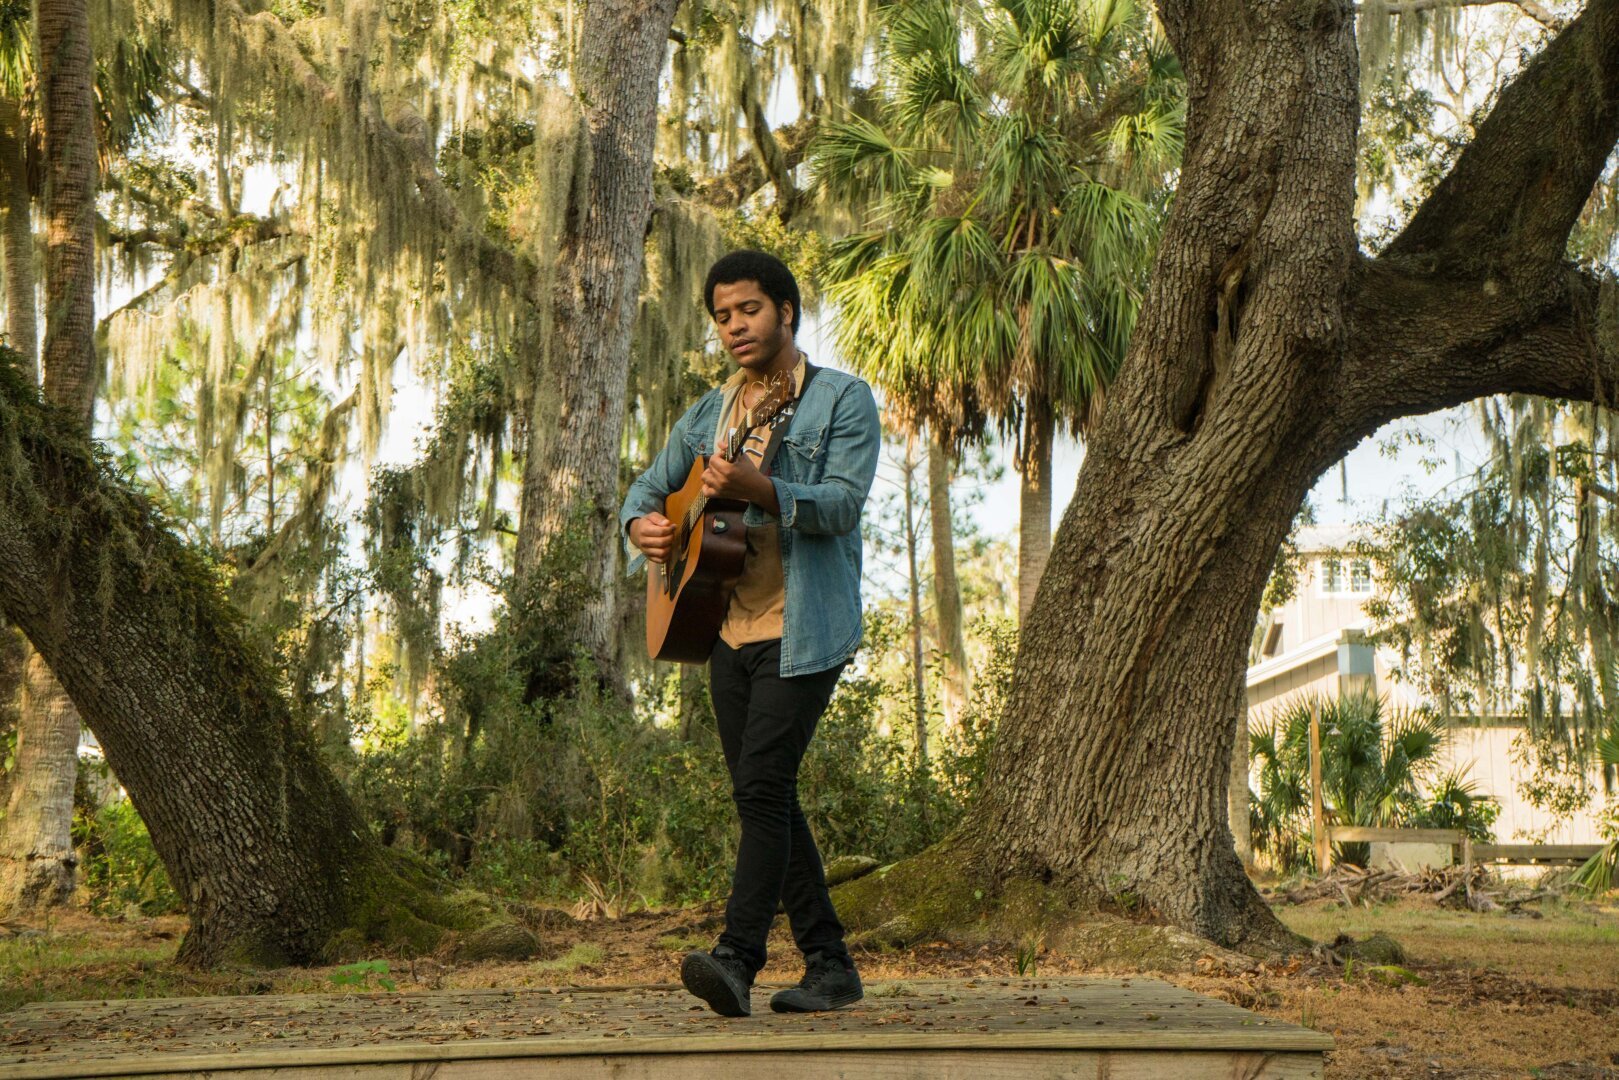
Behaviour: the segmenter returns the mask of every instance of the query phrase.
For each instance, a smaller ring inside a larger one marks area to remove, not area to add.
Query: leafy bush
[[[1309,721],[1312,704],[1319,710],[1323,799],[1340,824],[1386,827],[1443,827],[1464,829],[1476,839],[1487,840],[1499,807],[1481,795],[1461,770],[1434,777],[1436,759],[1445,737],[1443,720],[1427,710],[1389,710],[1384,699],[1365,693],[1339,697],[1300,700],[1274,714],[1250,734],[1250,755],[1260,766],[1260,790],[1250,801],[1253,842],[1284,872],[1314,865],[1310,817]],[[1367,844],[1338,844],[1338,860],[1363,866],[1370,852]]]
[[[727,892],[739,830],[723,758],[705,692],[682,704],[679,693],[647,693],[636,710],[596,680],[587,660],[574,658],[574,690],[566,697],[524,704],[501,645],[486,639],[446,661],[442,669],[459,708],[409,726],[362,715],[355,727],[367,749],[347,768],[356,797],[389,842],[411,846],[491,894],[566,901],[580,897],[606,911],[621,911],[636,905],[712,899]],[[801,767],[799,792],[824,854],[863,854],[888,862],[923,849],[953,827],[981,782],[994,721],[1009,684],[1016,632],[1002,620],[976,629],[989,643],[989,656],[963,721],[944,734],[929,768],[920,768],[910,732],[889,732],[883,717],[908,700],[908,688],[884,673],[893,666],[858,662],[847,668]],[[879,657],[902,646],[898,623],[881,616],[872,619],[862,656]]]
[[[82,854],[81,870],[83,885],[88,892],[90,911],[103,915],[122,915],[133,909],[145,915],[175,914],[183,910],[181,899],[173,889],[148,834],[147,828],[130,801],[123,799],[98,808],[79,806],[74,810],[73,841]]]

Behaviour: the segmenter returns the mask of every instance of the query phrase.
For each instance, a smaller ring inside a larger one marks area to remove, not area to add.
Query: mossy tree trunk
[[[1619,137],[1619,0],[1593,0],[1503,91],[1471,144],[1396,240],[1375,260],[1359,253],[1354,230],[1354,162],[1359,108],[1354,6],[1344,1],[1303,8],[1279,0],[1165,1],[1159,11],[1189,80],[1185,163],[1132,347],[1100,420],[1021,639],[1016,674],[982,797],[949,849],[955,866],[971,860],[992,888],[1033,880],[1097,900],[1130,893],[1166,921],[1217,942],[1260,951],[1294,944],[1245,877],[1227,823],[1227,793],[1246,654],[1264,583],[1297,508],[1317,478],[1382,424],[1494,393],[1516,392],[1583,400],[1611,400],[1619,374],[1613,295],[1566,257],[1567,239]]]
[[[589,164],[570,208],[570,225],[561,251],[554,307],[555,337],[529,426],[530,448],[524,471],[516,563],[519,604],[565,549],[585,552],[597,596],[577,614],[578,625],[555,634],[560,640],[582,644],[604,663],[611,663],[620,541],[617,536],[618,468],[627,395],[632,321],[641,282],[644,242],[652,207],[658,90],[678,0],[595,0],[586,7],[573,79],[587,124]],[[566,543],[573,529],[586,533]]]
[[[0,364],[0,610],[22,629],[78,706],[146,825],[175,887],[186,903],[192,925],[180,949],[181,960],[203,966],[232,959],[264,963],[315,962],[352,937],[410,949],[432,948],[446,929],[470,929],[489,917],[487,911],[458,908],[436,896],[434,882],[400,863],[381,847],[317,751],[313,737],[276,690],[273,673],[244,637],[240,616],[227,606],[208,566],[159,524],[144,499],[108,476],[94,458],[89,441],[62,411],[40,403],[9,353]]]

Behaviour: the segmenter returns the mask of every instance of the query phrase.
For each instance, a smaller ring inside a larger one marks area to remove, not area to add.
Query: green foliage
[[[1259,790],[1250,803],[1254,844],[1286,872],[1313,863],[1310,816],[1309,718],[1312,704],[1319,709],[1323,800],[1339,824],[1381,827],[1445,827],[1462,829],[1485,841],[1499,808],[1481,795],[1459,770],[1435,776],[1435,761],[1446,735],[1442,720],[1426,710],[1388,710],[1385,699],[1361,694],[1299,701],[1271,715],[1250,734],[1250,758],[1260,764]],[[1340,860],[1363,865],[1368,855],[1366,844],[1339,844]]]
[[[389,977],[390,968],[387,961],[378,959],[354,962],[337,967],[328,974],[328,979],[334,986],[367,991],[379,989],[389,992],[396,991],[396,982]]]
[[[174,914],[183,910],[182,901],[173,889],[144,823],[131,802],[124,798],[102,807],[75,806],[72,834],[74,846],[82,854],[81,881],[88,894],[90,911],[101,915],[122,916],[133,909],[144,915]]]
[[[355,723],[363,748],[352,764],[351,786],[386,842],[420,852],[480,890],[499,895],[583,902],[601,912],[618,913],[643,904],[714,898],[726,892],[738,834],[728,777],[707,704],[649,692],[636,710],[602,684],[587,661],[575,657],[568,691],[523,701],[528,686],[511,660],[526,648],[549,650],[542,628],[561,619],[529,624],[525,646],[507,615],[495,633],[470,641],[443,661],[436,675],[444,710],[416,721],[370,707]],[[881,661],[903,648],[899,621],[879,614],[869,620],[864,651],[846,673],[818,729],[799,774],[802,803],[826,855],[864,854],[888,863],[921,850],[947,833],[981,785],[993,728],[1010,682],[1016,632],[1006,620],[979,626],[988,655],[962,722],[939,738],[931,769],[918,768],[909,728],[889,730],[884,717],[908,692],[902,668]]]
[[[1414,685],[1448,714],[1523,716],[1528,730],[1513,750],[1528,774],[1520,786],[1531,803],[1562,817],[1586,805],[1592,793],[1586,777],[1602,734],[1619,713],[1619,565],[1619,508],[1612,495],[1619,487],[1619,419],[1595,406],[1510,397],[1478,403],[1477,418],[1491,455],[1476,472],[1432,498],[1410,502],[1363,550],[1374,562],[1385,593],[1367,604],[1378,642],[1398,654],[1394,675]]]
[[[1139,305],[1162,211],[1164,185],[1179,156],[1183,123],[1179,68],[1144,8],[1129,2],[1046,0],[963,5],[945,0],[888,6],[871,117],[854,115],[827,126],[812,148],[812,162],[822,193],[859,213],[863,230],[832,246],[826,294],[839,308],[839,350],[885,391],[890,406],[908,427],[927,425],[951,444],[975,437],[987,422],[1014,424],[1025,410],[1053,410],[1077,429],[1087,425],[1124,353]]]

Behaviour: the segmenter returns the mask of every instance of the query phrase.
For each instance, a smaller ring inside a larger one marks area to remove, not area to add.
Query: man
[[[808,742],[861,635],[861,513],[875,475],[881,427],[871,388],[851,375],[810,365],[794,342],[802,319],[798,284],[781,260],[759,252],[738,251],[719,259],[708,274],[704,298],[721,342],[739,366],[732,378],[703,397],[677,421],[666,448],[630,488],[619,518],[631,545],[659,564],[671,558],[677,526],[661,514],[666,496],[680,488],[698,457],[708,457],[702,480],[706,496],[746,500],[747,557],[709,661],[711,694],[742,832],[722,936],[712,952],[691,952],[681,965],[684,985],[723,1016],[749,1016],[752,980],[766,962],[766,940],[779,902],[786,907],[796,944],[805,956],[805,976],[796,986],[772,996],[775,1012],[830,1010],[858,1000],[864,994],[827,889],[821,858],[799,804],[796,775]],[[743,413],[762,398],[769,377],[788,372],[798,400],[772,462],[760,462],[769,434],[761,431],[734,463],[713,452]]]

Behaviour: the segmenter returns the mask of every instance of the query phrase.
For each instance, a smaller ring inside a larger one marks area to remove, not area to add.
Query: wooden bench
[[[1603,850],[1603,844],[1497,844],[1475,843],[1463,830],[1418,828],[1387,828],[1333,825],[1325,827],[1330,842],[1372,842],[1449,845],[1461,849],[1461,862],[1466,868],[1481,863],[1532,865],[1581,864]]]

